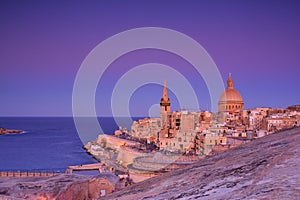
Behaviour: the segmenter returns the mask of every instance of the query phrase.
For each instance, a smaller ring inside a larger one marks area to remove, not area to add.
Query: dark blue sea
[[[25,131],[20,134],[16,134],[0,135],[0,171],[43,171],[64,172],[67,166],[72,165],[78,165],[98,162],[84,151],[83,145],[77,133],[72,117],[0,117],[0,127],[8,129],[17,129]],[[105,133],[113,133],[118,127],[113,118],[97,118],[102,128]]]

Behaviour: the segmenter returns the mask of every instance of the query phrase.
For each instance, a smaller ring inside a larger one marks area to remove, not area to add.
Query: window
[[[106,195],[106,191],[104,190],[100,190],[100,196],[105,196]]]

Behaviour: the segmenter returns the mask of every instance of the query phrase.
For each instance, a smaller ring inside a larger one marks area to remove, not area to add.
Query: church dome
[[[230,73],[227,81],[227,87],[226,89],[222,94],[219,99],[219,102],[241,102],[243,101],[241,96],[239,92],[238,91],[234,89],[233,82],[233,80]]]
[[[242,97],[238,91],[234,89],[233,82],[231,75],[230,73],[227,82],[227,86],[226,90],[222,93],[219,99],[218,108],[219,112],[232,112],[230,111],[236,112],[240,111],[244,109],[244,103]]]
[[[241,96],[239,92],[233,88],[226,88],[226,89],[222,94],[219,99],[219,102],[241,102],[243,101]]]

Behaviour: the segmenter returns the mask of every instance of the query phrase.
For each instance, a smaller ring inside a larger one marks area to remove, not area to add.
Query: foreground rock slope
[[[189,167],[170,172],[147,180],[129,187],[119,192],[108,195],[105,199],[203,199],[300,199],[300,128],[273,134],[219,154],[209,158],[203,159]]]
[[[115,189],[114,184],[116,184],[118,178],[114,175],[109,173],[103,173],[100,175],[92,177],[88,176],[71,174],[73,175],[66,174],[62,174],[51,177],[0,177],[0,200],[18,200],[22,199],[31,200],[67,200],[71,199],[82,200],[95,199],[100,197],[100,191],[104,189],[106,193],[108,193]]]

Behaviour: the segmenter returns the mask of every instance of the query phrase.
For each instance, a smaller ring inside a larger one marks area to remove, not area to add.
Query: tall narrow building
[[[166,81],[165,80],[164,85],[162,97],[160,103],[160,115],[162,123],[162,128],[165,128],[167,124],[168,116],[170,113],[170,99],[169,99],[166,85]]]

